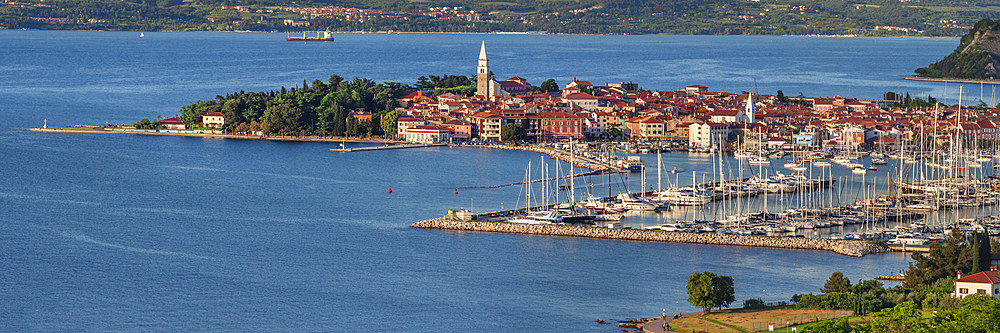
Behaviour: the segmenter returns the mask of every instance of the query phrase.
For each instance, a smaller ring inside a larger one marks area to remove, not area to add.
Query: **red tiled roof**
[[[954,282],[986,283],[994,284],[996,283],[1000,283],[1000,272],[996,271],[985,271],[973,274],[954,280]]]
[[[572,93],[574,94],[570,94],[565,97],[567,99],[597,99],[597,97],[591,95],[586,93]]]

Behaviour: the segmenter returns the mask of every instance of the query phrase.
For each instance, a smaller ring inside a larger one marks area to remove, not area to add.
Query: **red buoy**
[[[458,190],[456,187],[455,192],[456,196],[458,194]]]
[[[386,192],[388,193],[392,193],[392,191],[391,187],[389,187]]]

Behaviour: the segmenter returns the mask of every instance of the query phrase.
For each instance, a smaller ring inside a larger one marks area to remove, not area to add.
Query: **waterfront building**
[[[406,116],[402,116],[397,119],[397,137],[404,138],[406,137],[407,130],[412,127],[414,127],[426,124],[425,120],[419,118]]]
[[[222,128],[225,122],[224,119],[224,114],[220,112],[212,112],[202,116],[202,122],[206,127],[217,128]]]
[[[958,272],[957,277],[954,281],[954,290],[953,297],[962,298],[972,294],[983,294],[995,297],[1000,296],[1000,275],[993,266],[994,270],[980,272],[963,277],[961,272]]]
[[[725,124],[712,122],[697,122],[689,125],[688,141],[691,147],[714,147],[721,146],[729,136],[729,126]]]
[[[473,123],[475,132],[477,137],[483,140],[501,141],[501,128],[504,119],[499,112],[482,111],[469,116],[469,120]]]
[[[472,137],[472,125],[465,121],[458,119],[451,119],[440,125],[450,130],[451,139],[455,140],[464,141],[470,140]]]
[[[160,124],[164,126],[166,129],[177,130],[181,130],[186,129],[186,125],[180,118],[175,116],[176,117],[167,118],[160,121]]]
[[[436,125],[417,125],[406,129],[405,136],[405,140],[411,142],[432,144],[437,143],[445,143],[450,142],[450,131],[448,128]]]

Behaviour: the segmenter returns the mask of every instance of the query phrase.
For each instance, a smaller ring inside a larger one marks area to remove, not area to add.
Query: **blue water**
[[[420,75],[472,73],[478,44],[485,38],[497,76],[518,75],[536,83],[551,77],[568,82],[573,76],[594,82],[635,81],[648,88],[667,89],[697,83],[721,90],[747,90],[755,80],[762,93],[784,88],[786,94],[829,95],[846,93],[873,98],[884,90],[938,91],[940,85],[897,80],[949,52],[957,42],[953,39],[860,39],[850,38],[658,36],[555,36],[380,34],[337,35],[336,43],[288,44],[275,34],[148,33],[140,40],[135,33],[0,31],[0,217],[0,326],[11,331],[219,331],[618,331],[615,326],[594,324],[594,318],[619,319],[696,309],[685,302],[685,280],[692,271],[709,271],[734,276],[738,301],[766,293],[767,300],[787,300],[793,293],[816,292],[832,271],[842,271],[854,281],[905,268],[904,255],[882,255],[854,258],[823,252],[417,230],[408,226],[415,221],[442,215],[446,209],[493,210],[516,203],[519,187],[453,190],[457,187],[519,182],[529,160],[540,162],[540,154],[467,148],[438,148],[352,153],[330,153],[331,144],[270,142],[155,136],[32,133],[19,129],[41,126],[43,117],[52,125],[130,123],[143,118],[174,114],[183,104],[232,91],[273,89],[335,74],[412,82]],[[674,162],[682,170],[697,167],[681,160]]]

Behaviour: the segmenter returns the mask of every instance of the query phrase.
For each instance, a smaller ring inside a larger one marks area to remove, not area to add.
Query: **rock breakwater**
[[[717,245],[760,247],[832,251],[839,254],[857,257],[875,253],[890,252],[887,248],[862,241],[783,237],[728,235],[712,233],[693,233],[630,229],[619,229],[558,225],[534,225],[499,222],[465,222],[442,218],[437,218],[414,223],[411,227],[418,228],[484,232],[512,233],[538,235],[580,237],[620,240],[687,243]]]

